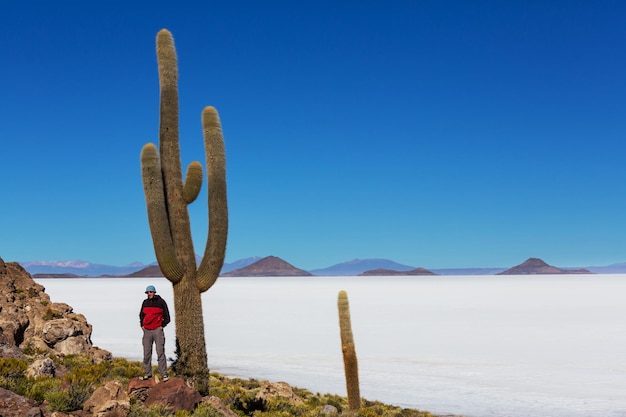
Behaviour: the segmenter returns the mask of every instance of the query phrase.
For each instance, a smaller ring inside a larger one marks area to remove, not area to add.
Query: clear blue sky
[[[205,105],[214,105],[220,113],[226,140],[230,225],[226,262],[252,256],[276,255],[300,268],[314,269],[357,258],[387,258],[405,264],[429,268],[452,267],[513,266],[532,256],[558,266],[606,265],[626,260],[626,1],[315,1],[147,2],[23,1],[4,2],[0,8],[0,137],[1,145],[0,256],[6,261],[79,259],[112,265],[154,261],[140,176],[139,151],[145,143],[158,141],[158,86],[154,36],[163,27],[174,34],[179,59],[182,162],[186,166],[192,159],[205,163],[199,114]],[[207,227],[206,190],[190,208],[196,252],[203,253]]]

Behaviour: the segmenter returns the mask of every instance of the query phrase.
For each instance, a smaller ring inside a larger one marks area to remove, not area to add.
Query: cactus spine
[[[340,333],[343,357],[349,408],[351,410],[358,410],[361,405],[357,358],[355,348],[351,326],[350,309],[347,294],[343,289],[338,296],[338,304]]]
[[[207,168],[209,219],[209,229],[203,259],[197,269],[187,205],[195,201],[201,188],[203,175],[201,163],[193,161],[189,166],[183,183],[179,143],[178,73],[176,51],[171,33],[164,29],[157,34],[156,43],[160,90],[160,112],[159,149],[152,143],[145,144],[141,153],[142,176],[149,223],[157,261],[162,272],[173,285],[177,343],[180,347],[176,370],[185,376],[200,378],[208,377],[208,370],[202,311],[201,293],[207,291],[215,282],[223,265],[227,238],[228,220],[226,191],[224,143],[218,113],[213,107],[206,107],[202,113],[202,120]]]

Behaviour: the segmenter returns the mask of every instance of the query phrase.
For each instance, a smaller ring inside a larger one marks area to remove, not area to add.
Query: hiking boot
[[[141,377],[140,376],[140,380],[144,381],[152,379],[152,376],[150,375],[145,375]]]

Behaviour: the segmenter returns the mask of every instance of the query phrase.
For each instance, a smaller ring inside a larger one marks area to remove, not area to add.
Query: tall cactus
[[[226,191],[224,143],[220,121],[216,109],[207,106],[202,113],[202,119],[207,167],[209,220],[208,237],[202,261],[197,268],[187,205],[197,199],[203,180],[202,165],[194,161],[189,165],[183,183],[179,145],[179,118],[177,57],[172,34],[164,29],[157,34],[156,45],[160,90],[160,110],[159,153],[155,144],[149,143],[144,146],[141,152],[142,177],[149,223],[156,256],[160,269],[173,286],[177,343],[179,347],[177,364],[179,372],[188,377],[203,378],[208,376],[208,370],[203,319],[201,293],[207,291],[216,281],[224,262],[228,225],[228,217]]]
[[[341,290],[338,295],[338,303],[340,334],[344,365],[349,408],[351,410],[358,410],[361,405],[357,358],[355,348],[352,331],[349,303],[346,291]]]

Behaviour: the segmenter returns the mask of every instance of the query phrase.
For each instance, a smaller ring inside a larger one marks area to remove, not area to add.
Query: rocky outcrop
[[[9,357],[21,357],[22,352],[51,353],[59,355],[88,354],[96,363],[111,358],[110,352],[94,347],[91,340],[92,328],[83,315],[74,312],[72,307],[66,304],[51,301],[43,286],[35,282],[27,271],[15,262],[4,262],[0,257],[0,356]]]
[[[363,272],[358,276],[416,276],[420,275],[422,276],[427,275],[431,276],[438,275],[424,268],[417,268],[407,271],[401,271],[385,269],[376,269]]]
[[[244,277],[267,276],[312,276],[312,274],[306,271],[294,267],[294,266],[279,258],[274,256],[268,256],[248,266],[223,274],[224,277]]]
[[[530,258],[521,264],[499,273],[496,275],[529,275],[552,274],[591,274],[593,273],[585,269],[580,269],[570,270],[558,268],[550,265],[538,258]]]

